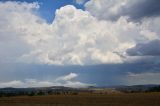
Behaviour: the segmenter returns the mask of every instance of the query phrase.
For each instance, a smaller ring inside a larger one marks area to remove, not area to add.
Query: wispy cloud
[[[86,0],[76,0],[76,3],[79,4],[83,4]]]

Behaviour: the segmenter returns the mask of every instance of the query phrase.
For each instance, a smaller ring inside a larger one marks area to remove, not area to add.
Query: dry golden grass
[[[91,94],[87,93],[89,94],[70,95],[59,95],[41,96],[35,96],[31,97],[27,96],[11,97],[6,97],[0,98],[0,106],[160,106],[160,93],[141,93],[123,94]]]

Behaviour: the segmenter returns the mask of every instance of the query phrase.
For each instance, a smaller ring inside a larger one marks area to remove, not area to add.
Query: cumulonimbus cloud
[[[92,15],[92,12],[79,9],[77,9],[73,6],[69,5],[62,7],[56,11],[54,20],[51,24],[46,23],[44,19],[37,15],[36,11],[39,7],[38,3],[14,2],[0,2],[0,35],[1,41],[0,45],[1,51],[0,56],[2,59],[0,61],[5,62],[19,62],[30,63],[43,64],[66,65],[79,65],[102,64],[106,64],[123,63],[126,55],[126,50],[135,46],[138,42],[144,42],[159,39],[159,32],[157,28],[159,25],[159,21],[155,21],[155,23],[147,24],[159,19],[159,17],[142,20],[142,23],[137,23],[130,21],[129,22],[127,17],[123,16],[114,22],[110,20],[100,20],[96,17]]]

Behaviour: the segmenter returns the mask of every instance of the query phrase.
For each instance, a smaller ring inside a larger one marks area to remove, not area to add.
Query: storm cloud
[[[129,17],[129,19],[136,21],[138,21],[144,18],[151,17],[159,16],[160,14],[160,1],[156,0],[123,0],[100,0],[98,1],[94,0],[90,0],[85,6],[87,10],[91,12],[91,14],[99,18],[99,19],[108,20],[116,20],[120,18],[121,16],[125,16]]]
[[[152,0],[92,0],[81,3],[82,0],[77,0],[81,5],[85,5],[85,9],[78,9],[73,5],[66,5],[56,9],[54,21],[48,24],[45,19],[40,16],[41,6],[38,2],[18,2],[14,1],[0,2],[0,77],[0,87],[11,85],[16,86],[27,84],[29,85],[30,81],[41,84],[48,84],[48,87],[58,81],[62,85],[69,85],[76,86],[76,84],[85,85],[91,84],[102,85],[136,84],[138,80],[131,80],[138,77],[144,78],[146,82],[151,79],[147,79],[148,76],[154,77],[156,73],[159,73],[160,69],[160,27],[160,4],[159,6],[160,1]],[[153,79],[150,83],[159,83],[159,74],[154,81]],[[126,82],[130,76],[130,82]],[[34,79],[32,80],[25,80],[27,79]]]
[[[154,40],[147,43],[144,43],[138,44],[134,47],[127,50],[127,54],[131,56],[160,56],[160,40]]]

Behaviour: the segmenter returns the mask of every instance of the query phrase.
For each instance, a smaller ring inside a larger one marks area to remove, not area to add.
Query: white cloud
[[[78,74],[74,73],[71,73],[65,76],[60,77],[56,79],[57,81],[61,80],[66,81],[70,81],[76,78],[77,76],[78,78]]]
[[[46,81],[38,81],[34,79],[28,79],[24,81],[22,81],[18,80],[6,82],[0,83],[0,87],[2,88],[9,87],[21,88],[34,87],[47,87],[56,85],[52,82]]]
[[[34,14],[34,10],[39,8],[39,5],[36,3],[30,3],[30,4],[23,2],[25,3],[15,2],[0,2],[0,52],[0,61],[3,62],[11,62],[15,61],[18,57],[29,51],[31,47],[26,41],[26,36],[30,35],[31,36],[35,28],[35,23],[37,27],[38,27],[36,23],[42,21],[42,19],[35,15]],[[29,32],[31,33],[28,33]]]
[[[88,11],[93,15],[99,19],[113,19],[113,20],[117,18],[119,16],[119,12],[121,12],[123,6],[125,6],[129,0],[92,0],[88,1],[85,5],[87,11]]]
[[[17,62],[31,63],[42,64],[67,65],[86,65],[91,64],[114,63],[123,63],[124,59],[120,54],[125,54],[125,50],[132,47],[140,42],[144,42],[148,40],[153,40],[159,38],[158,34],[158,30],[154,30],[148,25],[146,20],[143,21],[142,24],[127,21],[127,17],[121,17],[115,22],[108,20],[98,20],[97,17],[92,16],[88,11],[84,11],[76,8],[74,6],[68,5],[57,10],[55,16],[55,20],[50,24],[47,23],[34,11],[40,7],[37,3],[30,3],[8,2],[0,3],[0,50],[2,51],[0,54],[1,61],[3,62],[7,61],[12,62],[16,61]],[[95,5],[99,8],[98,6],[106,3],[100,3],[100,1],[93,1],[98,3]],[[154,22],[156,23],[152,23],[153,26],[156,27],[158,21]],[[116,12],[119,6],[112,10]],[[120,3],[121,5],[125,5],[125,0],[124,3]],[[156,20],[154,17],[152,20]],[[147,33],[150,32],[150,35]],[[113,3],[109,4],[112,5]]]
[[[13,81],[0,83],[0,87],[21,87],[25,84],[23,82],[16,80]]]
[[[114,53],[114,51],[122,46],[121,43],[124,43],[131,44],[127,46],[133,45],[134,41],[137,37],[135,35],[139,36],[139,30],[135,24],[131,22],[129,23],[127,22],[125,17],[120,19],[119,19],[117,23],[113,23],[109,21],[99,21],[95,18],[93,17],[87,12],[80,10],[79,10],[72,6],[68,5],[68,6],[63,7],[59,10],[56,11],[56,16],[54,21],[50,26],[52,30],[51,31],[52,35],[50,35],[50,39],[44,40],[43,44],[40,44],[40,42],[36,42],[34,51],[30,52],[30,54],[27,54],[23,55],[21,59],[26,61],[33,62],[37,62],[47,64],[78,64],[82,65],[89,64],[112,63],[122,63],[123,61],[120,56]],[[130,36],[126,35],[130,33]],[[129,32],[132,31],[132,33]]]
[[[24,81],[17,80],[6,82],[4,82],[0,83],[0,88],[9,87],[21,88],[32,87],[44,87],[59,86],[71,87],[76,88],[84,88],[95,84],[91,84],[80,82],[81,81],[71,80],[74,79],[79,76],[77,75],[79,74],[74,73],[70,73],[70,74],[63,76],[58,77],[55,81],[41,81],[34,79],[27,79]]]

